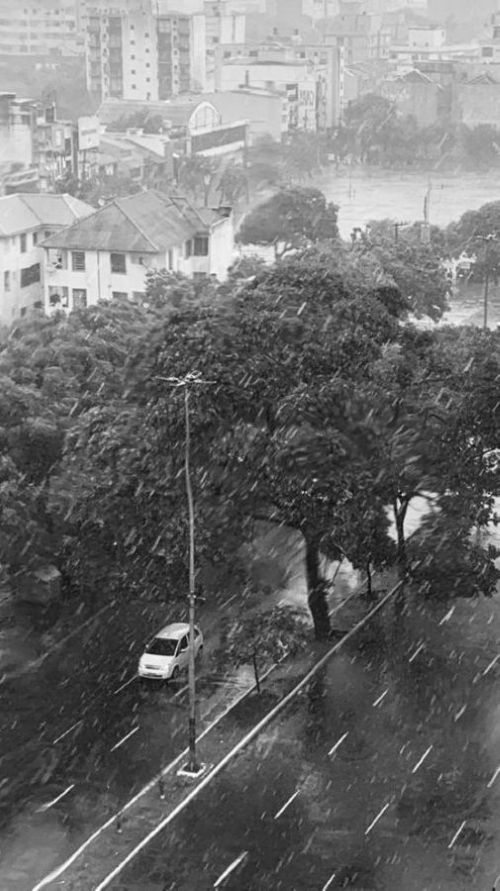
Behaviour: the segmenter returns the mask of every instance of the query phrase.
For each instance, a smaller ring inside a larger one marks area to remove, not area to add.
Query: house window
[[[118,274],[126,274],[126,258],[125,254],[121,253],[111,253],[110,256],[111,272]]]
[[[40,264],[33,264],[32,266],[21,269],[21,288],[23,288],[40,281]]]
[[[33,246],[36,246],[38,241],[38,234],[35,232],[33,232],[32,235],[33,242]]]
[[[67,308],[68,304],[68,296],[69,292],[67,286],[49,286],[48,297],[49,295],[49,302],[50,306],[55,307],[60,305],[63,308]]]
[[[114,300],[118,300],[123,301],[128,299],[128,295],[127,292],[115,291],[112,292],[112,297]]]
[[[132,264],[137,265],[144,265],[144,258],[142,255],[132,254],[130,256],[130,260]]]
[[[87,293],[86,289],[73,289],[72,293],[73,301],[73,309],[82,309],[86,308],[87,304]]]
[[[72,271],[85,271],[85,253],[80,251],[72,251]]]
[[[4,291],[6,292],[10,291],[10,271],[4,271]]]
[[[206,236],[196,236],[194,239],[194,248],[193,252],[194,256],[208,256],[209,250],[209,238]]]
[[[192,241],[190,240],[185,243],[185,258],[188,259],[192,256]]]
[[[26,234],[21,234],[20,239],[20,250],[22,253],[26,252],[27,246],[27,238]]]
[[[49,238],[52,233],[51,234],[51,230],[44,230],[44,239]]]

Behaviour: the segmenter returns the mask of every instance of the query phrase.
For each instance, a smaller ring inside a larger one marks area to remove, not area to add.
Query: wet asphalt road
[[[222,887],[228,891],[313,891],[330,888],[379,889],[383,891],[489,891],[500,870],[500,606],[498,598],[492,603],[459,603],[450,616],[446,608],[413,609],[392,632],[382,617],[352,639],[304,694],[196,798],[110,885],[114,891],[188,891]],[[233,719],[250,728],[253,718],[248,705],[237,710]]]

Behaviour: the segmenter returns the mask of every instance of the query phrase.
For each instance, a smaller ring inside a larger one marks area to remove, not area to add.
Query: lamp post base
[[[203,763],[196,765],[196,769],[193,770],[191,765],[188,762],[177,771],[177,776],[181,778],[195,780],[201,777],[206,773],[210,766]]]

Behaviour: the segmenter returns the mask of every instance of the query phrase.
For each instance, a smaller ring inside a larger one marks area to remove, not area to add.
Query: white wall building
[[[30,310],[43,307],[43,267],[44,253],[40,246],[41,241],[56,231],[66,227],[76,220],[89,216],[95,209],[68,195],[19,194],[0,197],[0,320],[5,324],[9,324],[17,317],[26,315]]]
[[[63,55],[75,55],[83,52],[83,42],[79,25],[79,11],[76,0],[39,0],[25,4],[4,0],[0,0],[0,55],[34,55],[38,56],[47,55],[55,51]]]
[[[88,9],[87,29],[85,49],[88,91],[95,97],[101,99],[112,97],[124,99],[154,101],[167,98],[195,89],[204,89],[206,64],[205,41],[205,20],[203,15],[189,15],[182,12],[163,14],[149,11],[145,8],[122,7],[102,8],[93,6]]]
[[[67,310],[95,304],[100,300],[119,299],[140,299],[144,295],[147,271],[164,268],[196,279],[214,275],[223,280],[232,261],[234,252],[233,220],[230,208],[195,210],[186,199],[166,196],[152,190],[114,201],[89,217],[55,234],[43,243],[45,254],[45,308],[48,313],[59,307]]]

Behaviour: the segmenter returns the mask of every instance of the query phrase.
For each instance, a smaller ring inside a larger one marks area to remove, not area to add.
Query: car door
[[[188,663],[188,655],[189,651],[188,642],[188,636],[184,635],[181,639],[179,643],[177,660],[180,668],[183,669],[187,667]]]

